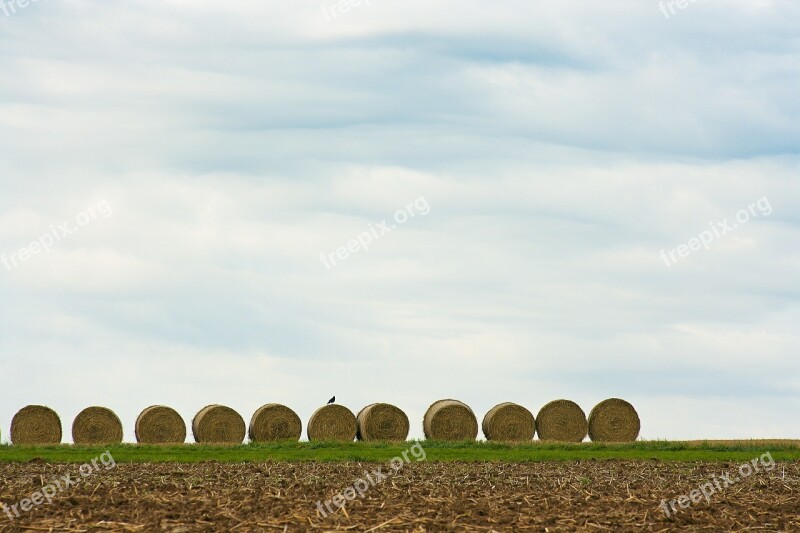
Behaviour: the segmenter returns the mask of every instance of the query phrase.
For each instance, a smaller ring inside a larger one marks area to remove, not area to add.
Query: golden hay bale
[[[221,405],[213,404],[205,407],[196,414],[192,421],[192,430],[194,439],[198,443],[241,444],[245,438],[246,428],[244,419],[235,410]]]
[[[251,419],[249,429],[249,437],[251,441],[260,442],[287,440],[299,441],[302,433],[302,423],[299,417],[292,409],[280,404],[272,403],[264,405],[255,411]]]
[[[342,405],[330,404],[317,409],[308,422],[307,433],[310,441],[344,441],[349,442],[355,439],[357,432],[357,427],[355,415],[348,409]]]
[[[72,430],[73,443],[80,445],[103,444],[118,444],[122,442],[123,436],[123,427],[117,415],[110,409],[103,407],[92,406],[85,409],[79,413],[73,421]]]
[[[576,403],[569,400],[562,399],[549,402],[541,409],[536,417],[537,431],[540,440],[547,441],[572,442],[582,442],[587,434],[588,425],[585,413]]]
[[[62,427],[60,419],[57,413],[48,407],[36,405],[29,405],[18,411],[12,419],[10,433],[11,442],[15,445],[37,445],[60,444],[62,437]]]
[[[365,441],[405,441],[409,435],[410,425],[407,415],[400,409],[395,406],[384,403],[374,403],[362,409],[357,416],[357,439]]]
[[[137,418],[135,425],[135,434],[137,442],[144,444],[176,444],[185,443],[187,432],[185,421],[175,410],[169,407],[156,405],[145,408]]]
[[[482,422],[482,429],[487,440],[496,441],[529,441],[533,440],[536,428],[534,416],[527,408],[514,403],[506,402],[497,405],[487,412]]]
[[[452,441],[475,440],[478,433],[478,424],[477,419],[470,407],[460,401],[449,399],[445,399],[433,403],[426,412],[423,421],[423,427],[425,438],[431,440]]]
[[[637,439],[640,429],[640,419],[634,407],[626,401],[618,398],[612,398],[603,401],[596,405],[590,412],[588,433],[592,441],[603,442],[631,442]]]

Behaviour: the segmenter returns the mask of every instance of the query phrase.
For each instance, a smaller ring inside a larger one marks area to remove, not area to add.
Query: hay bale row
[[[537,417],[537,431],[541,441],[582,442],[587,435],[593,442],[632,442],[637,439],[640,431],[640,420],[636,411],[629,402],[615,398],[602,401],[591,410],[588,419],[582,409],[570,400],[557,400],[549,403],[542,408]]]
[[[47,445],[60,444],[62,439],[62,427],[60,419],[56,412],[45,406],[31,405],[23,408],[14,416],[11,426],[11,442],[16,445]],[[192,421],[192,431],[195,442],[225,444],[242,443],[245,435],[245,423],[239,414],[231,408],[218,405],[209,405],[198,412]],[[185,442],[187,433],[186,425],[183,419],[174,409],[155,404],[143,410],[136,420],[135,427],[136,441],[142,444],[179,444]],[[72,436],[74,443],[80,445],[117,444],[122,442],[123,434],[122,424],[114,412],[104,407],[89,407],[80,412],[72,424]],[[301,423],[299,418],[290,408],[277,404],[267,404],[256,411],[251,421],[249,434],[252,441],[299,440],[301,433]]]
[[[523,406],[508,402],[496,405],[484,417],[482,427],[485,437],[491,441],[526,442],[532,440],[537,433],[541,441],[582,442],[587,436],[595,442],[633,442],[639,436],[640,420],[633,406],[624,400],[613,398],[600,402],[590,413],[588,419],[579,405],[572,401],[563,399],[550,402],[541,409],[536,417]],[[441,400],[431,405],[425,415],[423,423],[424,434],[427,439],[448,441],[473,440],[477,437],[477,421],[473,412],[467,405],[455,400]]]
[[[498,404],[485,414],[481,427],[488,441],[524,442],[532,440],[536,433],[541,441],[582,442],[587,436],[595,442],[630,442],[637,439],[640,429],[640,421],[636,409],[628,402],[615,397],[596,404],[587,418],[580,406],[569,400],[555,400],[542,407],[536,417],[523,406],[508,402]],[[294,411],[283,405],[271,403],[259,408],[252,416],[248,429],[243,418],[231,408],[216,404],[203,407],[192,420],[193,439],[199,443],[242,444],[246,433],[253,442],[298,441],[302,433],[302,422]],[[356,415],[342,405],[332,404],[317,409],[308,421],[307,434],[310,441],[406,441],[410,428],[409,419],[403,411],[391,404],[375,403],[365,407]],[[423,421],[425,439],[445,441],[475,440],[478,433],[478,422],[471,408],[458,400],[447,399],[434,402],[426,411]],[[61,443],[62,435],[61,421],[56,412],[45,406],[29,405],[16,412],[11,425],[11,442],[16,445],[49,445]],[[165,406],[155,405],[147,408],[136,418],[135,431],[136,441],[143,444],[178,444],[186,441],[186,423],[175,410]],[[89,407],[79,413],[72,424],[72,435],[74,443],[88,445],[121,443],[123,435],[122,424],[114,412],[104,407]]]

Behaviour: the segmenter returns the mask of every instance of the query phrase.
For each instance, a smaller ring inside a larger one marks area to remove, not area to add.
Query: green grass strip
[[[317,462],[386,462],[410,448],[416,441],[405,443],[319,443],[299,442],[229,446],[220,446],[189,444],[176,446],[149,446],[126,444],[107,447],[90,447],[67,445],[36,447],[0,446],[0,462],[24,462],[39,460],[56,463],[84,463],[109,450],[116,461],[122,463],[174,462],[185,463],[212,461],[240,463],[245,462],[283,461],[296,462],[312,461]],[[711,461],[745,462],[769,451],[776,461],[800,461],[800,446],[790,442],[739,441],[730,444],[657,441],[643,441],[627,444],[608,444],[586,443],[577,444],[533,443],[515,445],[481,442],[464,442],[454,443],[420,441],[429,461],[502,462],[580,461],[587,460],[651,460],[684,462]]]

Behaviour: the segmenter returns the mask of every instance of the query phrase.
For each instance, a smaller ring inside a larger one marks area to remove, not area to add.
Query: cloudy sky
[[[72,418],[87,405],[108,405],[120,415],[130,442],[137,413],[152,403],[174,406],[188,420],[207,403],[226,403],[248,418],[264,402],[284,402],[305,420],[332,395],[354,411],[377,400],[396,404],[408,413],[417,438],[426,406],[440,398],[461,398],[481,417],[499,401],[517,401],[535,413],[549,400],[569,397],[588,410],[604,397],[625,397],[639,409],[644,439],[800,437],[800,96],[800,4],[794,0],[699,0],[682,9],[654,0],[464,2],[452,0],[321,0],[211,2],[207,0],[41,0],[23,7],[5,0],[0,15],[0,425],[5,442],[12,415],[25,404],[46,404],[60,412],[67,442]]]

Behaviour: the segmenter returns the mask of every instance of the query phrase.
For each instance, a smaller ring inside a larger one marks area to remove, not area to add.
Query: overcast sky
[[[210,2],[206,0],[41,0],[0,9],[0,428],[5,442],[13,413],[28,403],[50,405],[61,415],[67,442],[73,417],[88,405],[107,405],[119,414],[130,442],[137,413],[152,403],[174,406],[188,420],[207,403],[228,404],[248,419],[265,402],[285,403],[304,421],[332,395],[355,412],[373,401],[391,402],[408,412],[416,438],[426,406],[440,398],[457,398],[471,405],[479,419],[495,404],[512,400],[535,412],[553,398],[574,399],[588,412],[602,398],[623,397],[638,407],[643,438],[800,438],[800,4],[795,0],[700,0],[682,9],[654,0],[567,1],[319,0]]]

